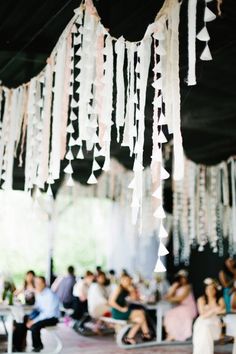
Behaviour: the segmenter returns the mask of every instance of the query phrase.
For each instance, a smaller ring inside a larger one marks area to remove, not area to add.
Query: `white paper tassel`
[[[94,171],[100,170],[101,168],[101,167],[94,158],[92,169]]]
[[[168,179],[170,175],[162,165],[161,170],[161,180],[163,180]]]
[[[207,43],[200,57],[201,60],[206,61],[210,61],[212,60],[212,56],[208,45]]]
[[[204,22],[210,22],[216,19],[216,16],[206,5],[205,9],[204,18]]]
[[[160,185],[152,195],[154,197],[161,200],[162,198],[162,186]]]
[[[84,155],[82,149],[83,148],[80,148],[78,153],[76,157],[78,159],[84,159]]]
[[[68,151],[65,157],[67,160],[73,160],[74,158],[73,154],[71,150],[68,150]]]
[[[72,110],[70,114],[69,120],[70,119],[72,121],[77,120],[77,117],[73,110]]]
[[[204,26],[201,31],[197,34],[197,39],[201,41],[206,41],[206,42],[210,40],[210,37],[207,29],[206,26]]]
[[[71,174],[69,174],[69,176],[67,180],[66,185],[69,187],[73,187],[74,185],[74,181]]]
[[[158,135],[158,142],[162,143],[166,143],[167,141],[166,137],[163,132],[162,129]]]
[[[72,166],[71,163],[69,163],[64,170],[65,173],[68,174],[72,174],[73,172]]]
[[[166,215],[164,210],[162,206],[163,205],[160,205],[155,212],[154,215],[155,218],[162,219],[166,218]]]
[[[69,147],[75,146],[76,144],[76,140],[71,136],[69,140],[69,144],[68,142]]]
[[[168,236],[168,233],[164,227],[162,222],[161,221],[159,232],[159,237],[160,239],[165,238],[169,237]]]
[[[97,184],[97,180],[94,174],[92,173],[89,178],[87,182],[89,184]]]
[[[166,268],[165,267],[161,261],[160,257],[159,256],[156,264],[156,265],[154,269],[154,272],[158,273],[161,272],[159,273],[163,272],[166,272]]]
[[[67,132],[70,133],[74,133],[75,130],[74,129],[72,123],[70,123],[67,127]]]
[[[158,252],[158,256],[167,256],[165,255],[169,254],[169,252],[162,242],[160,242]]]

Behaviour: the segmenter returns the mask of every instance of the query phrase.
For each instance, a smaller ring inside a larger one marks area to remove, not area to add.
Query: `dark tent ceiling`
[[[190,159],[199,163],[214,164],[232,155],[236,155],[236,32],[236,0],[223,0],[222,16],[207,25],[211,37],[210,46],[214,61],[206,62],[198,62],[197,67],[198,86],[188,87],[185,82],[187,71],[187,1],[183,0],[181,14],[180,39],[181,63],[180,71],[181,81],[182,109],[182,129],[185,152]],[[2,83],[10,87],[14,87],[28,80],[35,75],[44,67],[46,59],[66,25],[73,15],[73,9],[79,6],[80,0],[40,0],[36,1],[26,0],[6,0],[0,2],[0,79]],[[141,39],[149,23],[151,23],[162,4],[164,0],[112,0],[94,0],[104,25],[109,28],[112,34],[117,37],[121,35],[130,40],[137,40]],[[149,86],[146,122],[145,165],[149,163],[151,147],[151,134],[152,90]],[[127,167],[131,168],[131,162],[128,158],[124,148],[120,149],[117,145],[113,144],[111,154]],[[79,168],[79,177],[83,182],[87,179],[91,162],[89,158],[75,166],[75,170]],[[203,27],[203,10],[205,1],[199,0],[198,7],[198,31]],[[15,187],[18,188],[23,182],[23,170],[15,167]],[[202,43],[197,43],[198,57],[203,49]],[[207,5],[216,11],[216,1],[212,1]]]

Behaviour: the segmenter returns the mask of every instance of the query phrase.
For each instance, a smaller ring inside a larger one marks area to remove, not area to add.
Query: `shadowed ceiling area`
[[[209,164],[215,164],[236,154],[236,30],[236,0],[224,0],[222,7],[222,16],[207,25],[211,39],[209,44],[213,58],[210,62],[197,61],[197,86],[189,87],[186,83],[188,54],[187,49],[187,1],[183,0],[181,12],[180,37],[180,62],[182,130],[185,152],[188,158],[198,163]],[[39,73],[63,30],[74,14],[73,10],[80,5],[80,1],[50,0],[46,1],[42,0],[35,2],[28,0],[10,0],[0,2],[0,79],[5,86],[14,87],[30,80],[33,76]],[[141,39],[149,23],[153,21],[163,2],[159,0],[149,0],[145,1],[137,0],[94,0],[103,23],[115,37],[123,36],[130,41],[136,41]],[[152,80],[151,71],[147,96],[144,164],[148,166],[151,153],[152,117],[152,107],[153,93],[151,85]],[[87,153],[86,160],[74,161],[75,178],[84,183],[88,178],[91,165],[91,157]],[[111,155],[128,168],[132,168],[132,162],[124,148],[120,148],[117,143],[113,143]],[[19,168],[16,162],[14,188],[23,188],[23,168]],[[204,1],[198,0],[198,17],[197,30],[201,29],[203,25],[203,17]],[[197,42],[197,58],[203,49],[203,43]],[[212,1],[207,5],[216,13],[216,2]]]

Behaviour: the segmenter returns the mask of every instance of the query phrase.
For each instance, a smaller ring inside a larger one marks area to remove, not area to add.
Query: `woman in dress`
[[[136,335],[141,329],[143,341],[148,341],[152,339],[148,326],[146,318],[145,311],[141,307],[136,309],[131,309],[127,304],[127,297],[132,301],[137,301],[138,299],[137,291],[136,290],[132,283],[132,280],[128,274],[123,274],[120,279],[120,283],[112,294],[110,298],[109,303],[112,308],[112,318],[120,320],[129,320],[134,323],[124,340],[125,344],[136,344]]]
[[[196,321],[194,325],[193,334],[193,354],[214,354],[214,340],[220,339],[222,330],[222,327],[220,319],[218,315],[225,313],[225,303],[223,297],[220,296],[219,289],[218,291],[219,286],[216,281],[210,278],[206,278],[204,282],[205,288],[204,295],[198,299],[198,308],[199,316]]]
[[[192,324],[194,319],[197,315],[197,311],[195,302],[192,291],[191,285],[189,284],[187,271],[181,269],[177,274],[176,280],[170,288],[164,299],[175,305],[172,309],[168,310],[164,318],[164,324],[167,335],[166,341],[171,341],[176,340],[179,341],[184,341],[192,336]]]
[[[110,312],[110,308],[108,303],[109,293],[110,295],[110,290],[108,286],[108,280],[104,272],[100,271],[100,272],[97,277],[96,282],[91,284],[88,290],[88,310],[89,314],[92,318],[96,319],[109,313]]]
[[[34,305],[35,301],[35,283],[34,285],[35,277],[35,272],[31,270],[29,270],[26,274],[25,276],[24,283],[23,287],[20,289],[15,291],[13,295],[18,296],[23,293],[24,297],[25,304],[30,305]]]

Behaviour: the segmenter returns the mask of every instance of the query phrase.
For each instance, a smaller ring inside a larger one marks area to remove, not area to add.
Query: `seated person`
[[[74,271],[74,267],[73,266],[69,266],[67,270],[67,275],[61,278],[57,278],[54,283],[53,282],[51,289],[56,293],[64,307],[64,308],[69,309],[67,308],[72,308],[73,304],[73,288],[76,282]]]
[[[34,305],[35,301],[35,283],[34,285],[35,279],[35,275],[34,271],[31,270],[27,272],[25,276],[23,288],[15,290],[14,295],[18,297],[19,296],[22,294],[24,296],[24,300],[25,304],[30,305]]]
[[[56,325],[60,314],[59,307],[59,300],[57,296],[50,290],[52,289],[47,288],[45,278],[40,276],[35,278],[35,283],[36,299],[34,309],[31,315],[25,317],[24,324],[20,325],[16,325],[15,331],[13,337],[13,344],[16,351],[24,351],[24,348],[22,346],[22,341],[26,336],[27,329],[31,330],[32,336],[33,352],[40,352],[43,348],[40,332],[42,328]]]
[[[197,315],[197,311],[196,306],[191,287],[188,280],[188,272],[185,270],[180,270],[176,276],[176,281],[172,285],[167,293],[163,298],[176,306],[166,312],[164,319],[164,324],[167,335],[166,340],[171,341],[175,340],[180,341],[184,341],[192,336],[192,324],[194,319]]]
[[[219,292],[218,285],[212,278],[208,278],[204,280],[205,290],[203,296],[198,299],[198,308],[199,316],[196,321],[194,325],[193,334],[193,354],[214,354],[214,340],[220,339],[222,328],[220,319],[217,315],[225,313],[225,305],[224,301]]]
[[[131,320],[134,324],[127,335],[124,340],[126,344],[136,344],[135,336],[141,329],[143,340],[151,340],[152,338],[148,326],[144,310],[140,308],[138,309],[132,309],[128,307],[126,300],[127,297],[134,301],[138,300],[137,292],[132,283],[132,280],[129,275],[123,274],[120,279],[120,283],[110,297],[109,303],[112,308],[112,318],[120,320]]]
[[[72,317],[77,320],[81,319],[84,314],[84,313],[88,312],[88,303],[87,305],[88,293],[89,289],[95,278],[93,273],[89,271],[85,272],[85,276],[76,283],[73,289],[73,298],[74,296],[73,305],[74,313]]]
[[[109,293],[109,288],[107,285],[108,282],[106,276],[104,272],[100,271],[101,272],[97,275],[96,282],[91,284],[88,291],[88,309],[89,315],[93,318],[97,319],[102,316],[110,312],[110,308],[108,303]]]

